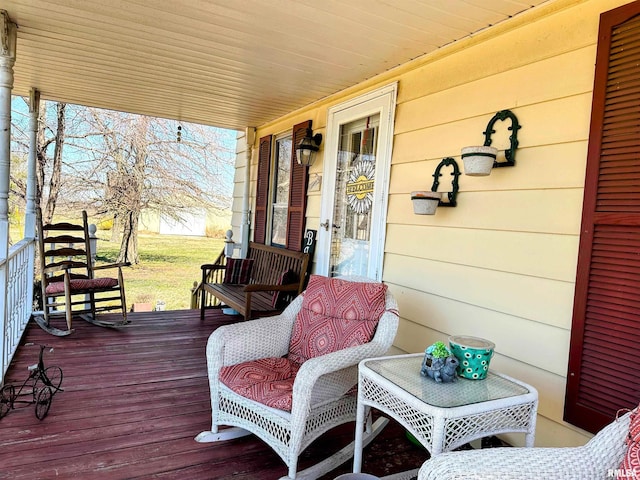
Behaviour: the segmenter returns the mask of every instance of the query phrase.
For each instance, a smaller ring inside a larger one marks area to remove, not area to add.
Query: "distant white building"
[[[168,235],[207,236],[207,228],[224,231],[231,225],[231,213],[220,215],[209,212],[203,208],[195,208],[188,211],[183,212],[180,219],[175,219],[155,211],[147,210],[142,213],[139,225],[139,230]]]
[[[181,215],[181,219],[177,219],[171,218],[166,215],[161,214],[159,221],[159,233],[167,235],[181,235],[202,236],[206,236],[206,225],[207,215],[205,209],[198,209],[191,212],[185,213]]]

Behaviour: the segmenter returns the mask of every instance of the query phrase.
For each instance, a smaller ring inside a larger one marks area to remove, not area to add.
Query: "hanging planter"
[[[490,146],[471,146],[462,148],[461,155],[464,165],[464,171],[466,175],[473,176],[486,176],[490,174],[496,160],[498,149]]]
[[[411,197],[413,205],[414,214],[425,215],[434,215],[442,196],[440,192],[424,191],[415,191],[411,193]]]
[[[415,191],[411,192],[411,197],[415,214],[424,215],[434,215],[438,206],[449,207],[454,207],[457,205],[456,200],[458,189],[458,178],[460,174],[459,168],[457,163],[451,156],[443,159],[437,167],[433,175],[434,181],[430,191]],[[438,192],[439,183],[439,179],[442,175],[440,172],[443,167],[452,167],[452,192]]]
[[[461,156],[464,163],[464,170],[466,175],[475,176],[488,176],[491,172],[492,168],[515,166],[515,153],[519,143],[517,136],[518,131],[521,127],[516,116],[509,110],[503,110],[496,113],[489,122],[484,132],[485,138],[484,144],[480,146],[466,147],[462,149]],[[511,126],[507,128],[513,133],[509,136],[510,147],[504,151],[504,161],[496,161],[498,150],[492,146],[491,134],[495,133],[494,126],[497,121],[504,121],[508,119],[511,121]]]

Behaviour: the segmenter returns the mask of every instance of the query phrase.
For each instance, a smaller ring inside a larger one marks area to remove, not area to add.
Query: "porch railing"
[[[5,375],[32,313],[33,297],[35,239],[24,239],[10,247],[7,260],[0,263],[0,293],[3,289],[7,294],[0,302],[4,304],[0,314],[5,316],[3,320],[0,316],[0,324],[3,328],[2,343],[0,347],[0,366],[2,370],[2,381]]]

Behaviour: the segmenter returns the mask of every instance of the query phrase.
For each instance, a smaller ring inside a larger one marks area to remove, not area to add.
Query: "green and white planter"
[[[490,361],[493,356],[495,345],[492,341],[482,338],[470,336],[459,335],[449,337],[449,346],[451,351],[459,361],[457,372],[459,376],[473,380],[480,380],[485,378],[489,369]]]

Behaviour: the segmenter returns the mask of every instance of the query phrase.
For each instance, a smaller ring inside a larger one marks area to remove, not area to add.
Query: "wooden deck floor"
[[[198,432],[210,429],[210,409],[206,371],[205,348],[207,337],[217,326],[240,319],[209,311],[205,322],[200,322],[198,310],[130,313],[131,324],[119,330],[100,328],[78,320],[73,334],[63,338],[48,335],[32,322],[9,369],[6,382],[22,382],[27,376],[27,366],[37,361],[38,348],[26,343],[45,344],[55,349],[44,357],[46,365],[59,365],[64,372],[63,391],[55,396],[48,416],[42,422],[36,419],[33,406],[13,410],[0,421],[0,479],[170,479],[247,479],[274,480],[286,475],[286,468],[277,455],[260,440],[253,436],[217,444],[199,444],[192,439]],[[406,440],[402,428],[392,422],[365,452],[363,471],[379,476],[419,467],[427,457],[426,453]],[[353,439],[353,423],[333,430],[306,450],[300,458],[301,468],[307,467]],[[348,463],[322,478],[328,480],[351,470]]]

